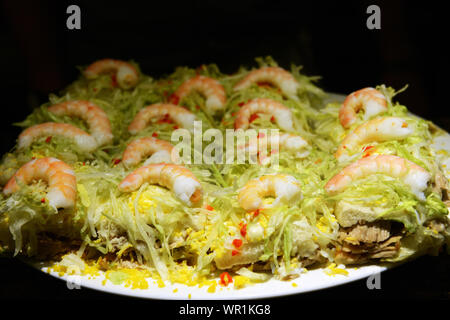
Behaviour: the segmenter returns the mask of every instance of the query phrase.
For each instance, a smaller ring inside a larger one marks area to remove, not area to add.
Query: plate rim
[[[265,282],[259,283],[254,283],[250,286],[240,289],[236,289],[232,286],[228,287],[221,287],[218,284],[216,288],[225,289],[224,291],[210,293],[206,291],[207,286],[188,286],[184,284],[165,282],[164,288],[160,288],[154,283],[155,279],[150,278],[146,278],[149,286],[147,289],[134,289],[126,287],[122,284],[119,285],[113,284],[110,280],[103,284],[104,276],[105,271],[99,271],[99,276],[81,275],[77,278],[72,278],[79,276],[65,274],[60,276],[57,271],[48,271],[48,262],[39,262],[31,259],[21,258],[22,262],[39,271],[58,280],[65,281],[69,288],[69,282],[72,286],[77,285],[81,288],[86,288],[108,294],[151,300],[187,300],[191,301],[200,300],[248,300],[277,298],[301,294],[306,294],[317,291],[339,286],[350,283],[379,274],[390,269],[397,264],[370,265],[372,264],[353,267],[338,267],[348,272],[348,275],[334,274],[329,275],[325,273],[326,267],[315,268],[300,274],[298,278],[285,281],[272,278]],[[301,282],[306,277],[310,277],[309,281],[313,280],[318,275],[322,277],[317,285],[304,288]],[[251,292],[245,292],[245,289],[274,289],[273,285],[287,288],[278,288],[278,292],[274,293],[269,291],[262,290],[257,293]],[[81,279],[76,283],[72,282],[75,279]],[[297,287],[292,286],[293,282],[297,284]],[[173,292],[172,289],[177,289],[177,292]],[[326,277],[327,281],[322,280]]]

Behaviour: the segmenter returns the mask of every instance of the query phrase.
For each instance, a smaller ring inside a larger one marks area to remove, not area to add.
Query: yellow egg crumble
[[[149,288],[149,281],[161,288],[166,287],[165,283],[158,273],[149,270],[138,268],[112,267],[108,270],[102,272],[99,264],[99,260],[92,262],[84,263],[84,269],[82,270],[76,266],[68,266],[56,263],[47,269],[47,273],[55,272],[60,276],[77,274],[86,276],[90,279],[97,277],[103,274],[104,278],[101,285],[105,285],[108,281],[115,285],[122,285],[127,288],[134,289],[140,289],[144,290]],[[179,283],[191,287],[195,286],[199,288],[206,287],[207,293],[215,293],[220,280],[207,278],[206,276],[199,276],[195,271],[193,267],[188,266],[184,260],[181,264],[178,264],[174,270],[169,271],[168,280],[171,284]],[[241,289],[251,284],[251,280],[247,277],[239,275],[232,277],[235,289]],[[178,292],[178,288],[174,288],[172,292],[174,293]]]
[[[349,274],[347,270],[340,268],[339,269],[335,263],[331,263],[324,271],[327,275],[331,276],[342,275],[346,276]]]

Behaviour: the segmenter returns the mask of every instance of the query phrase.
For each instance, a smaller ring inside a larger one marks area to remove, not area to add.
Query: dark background
[[[0,67],[3,83],[2,105],[3,115],[0,120],[0,139],[3,153],[13,146],[19,130],[11,126],[12,122],[21,120],[36,106],[46,101],[49,92],[57,92],[79,76],[78,66],[86,65],[100,58],[134,59],[146,73],[156,77],[171,72],[179,65],[198,66],[204,63],[217,63],[222,71],[233,73],[241,65],[255,65],[254,57],[271,55],[286,69],[293,63],[303,65],[305,74],[323,76],[318,85],[329,91],[347,94],[360,88],[384,83],[398,89],[408,83],[409,89],[396,98],[414,112],[450,130],[450,112],[447,102],[449,62],[447,45],[448,30],[443,2],[424,1],[267,1],[263,0],[183,1],[54,1],[26,1],[0,0],[3,4],[0,8]],[[381,30],[370,30],[366,28],[367,6],[377,3],[381,9]],[[67,9],[69,4],[78,4],[81,9],[81,30],[66,29]]]
[[[272,55],[282,67],[289,68],[291,63],[303,65],[305,74],[323,76],[318,85],[329,91],[347,94],[360,88],[384,83],[399,90],[407,83],[410,88],[396,98],[413,112],[433,121],[450,131],[450,111],[448,105],[448,86],[449,56],[447,47],[448,29],[442,2],[378,1],[236,1],[200,1],[122,1],[117,3],[102,1],[3,1],[0,10],[0,46],[1,94],[0,140],[2,154],[12,147],[19,132],[11,123],[22,120],[33,108],[47,101],[48,94],[60,90],[79,76],[78,66],[86,65],[100,58],[132,59],[139,63],[143,72],[156,77],[173,71],[175,66],[184,65],[194,67],[207,63],[217,63],[222,71],[232,73],[241,65],[255,66],[254,57]],[[426,257],[386,273],[382,291],[369,291],[365,286],[365,281],[300,297],[321,298],[339,297],[374,298],[449,298],[448,255],[435,258]],[[39,298],[112,298],[83,288],[80,292],[67,291],[64,284],[40,274],[16,261],[1,260],[1,269],[18,274],[28,273],[26,280],[18,282],[14,276],[2,280],[0,296]],[[66,7],[75,3],[81,7],[81,30],[67,30],[66,25]],[[370,30],[366,28],[367,6],[377,4],[381,9],[381,30]]]

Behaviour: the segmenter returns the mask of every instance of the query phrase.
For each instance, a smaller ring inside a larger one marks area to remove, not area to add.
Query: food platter
[[[27,262],[32,266],[67,283],[68,289],[81,288],[87,288],[113,294],[150,299],[185,300],[225,300],[270,298],[303,293],[325,289],[342,285],[350,282],[367,278],[368,288],[372,284],[376,276],[389,268],[389,266],[369,265],[355,268],[340,266],[329,268],[321,268],[311,269],[302,273],[297,278],[287,281],[277,280],[273,278],[265,282],[255,283],[236,290],[232,282],[228,286],[216,285],[213,290],[207,286],[189,286],[182,284],[174,284],[166,283],[162,285],[153,279],[147,278],[148,287],[144,289],[133,289],[130,285],[114,284],[107,280],[104,273],[100,272],[95,276],[62,275],[43,264],[32,262]],[[443,165],[450,169],[450,159],[447,154],[450,150],[450,134],[443,134],[436,137],[432,145],[436,152],[436,156],[441,158]],[[343,96],[331,94],[330,100],[341,100]],[[446,168],[443,173],[449,178],[449,172]]]

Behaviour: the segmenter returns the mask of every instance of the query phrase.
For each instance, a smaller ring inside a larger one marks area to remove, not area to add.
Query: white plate
[[[218,284],[214,293],[209,293],[206,286],[200,288],[178,284],[165,284],[165,287],[160,288],[154,279],[147,279],[148,285],[148,289],[132,289],[123,285],[115,285],[108,281],[104,283],[105,276],[100,271],[100,275],[94,278],[90,276],[59,276],[57,272],[48,272],[47,267],[34,263],[30,263],[35,267],[42,271],[67,282],[68,288],[75,288],[78,286],[115,294],[152,299],[166,299],[221,300],[248,299],[269,298],[308,292],[341,285],[375,275],[387,270],[387,267],[374,265],[355,268],[344,268],[348,273],[347,275],[337,274],[331,275],[327,274],[328,269],[324,268],[311,270],[300,275],[300,277],[290,281],[283,281],[272,279],[266,282],[255,284],[239,289],[234,289],[232,282],[228,287],[224,287]],[[448,168],[444,171],[448,178],[450,178],[450,158],[448,155],[450,152],[450,135],[446,133],[436,138],[432,145],[436,151],[446,151],[444,152],[437,152],[437,156]],[[331,94],[331,99],[342,100],[342,95]],[[368,282],[373,283],[370,279]]]

